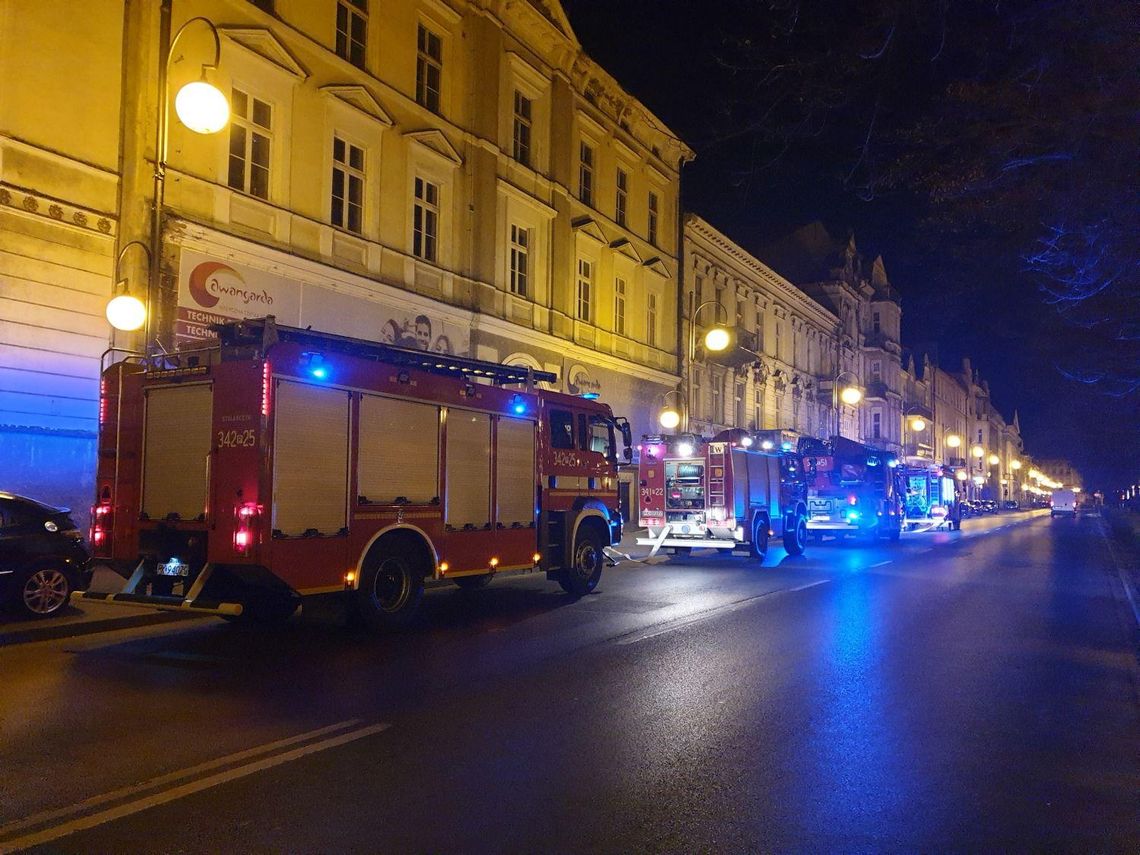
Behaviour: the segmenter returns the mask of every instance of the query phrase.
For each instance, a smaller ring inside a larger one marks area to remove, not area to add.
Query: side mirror
[[[631,446],[627,444],[624,448],[623,453],[624,460],[627,464],[631,462],[633,457],[633,450]]]

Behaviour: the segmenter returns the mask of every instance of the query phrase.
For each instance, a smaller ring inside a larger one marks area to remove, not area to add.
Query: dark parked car
[[[42,617],[53,615],[66,606],[71,592],[86,589],[91,581],[91,557],[80,532],[70,517],[68,509],[51,507],[31,499],[0,491],[0,606],[12,607],[28,615]]]

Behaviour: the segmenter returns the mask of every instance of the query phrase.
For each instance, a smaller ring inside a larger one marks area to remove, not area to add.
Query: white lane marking
[[[360,720],[351,720],[233,754],[180,771],[161,776],[136,786],[124,788],[86,800],[69,807],[46,812],[0,826],[0,855],[43,844],[77,832],[95,827],[292,761],[382,732],[391,726],[386,723],[356,727]],[[128,802],[17,838],[8,837],[11,833],[68,815],[83,813],[92,807],[136,795],[173,782],[333,732],[343,730],[346,726],[354,729],[250,762],[235,766],[220,772],[166,788]]]
[[[651,632],[635,632],[627,636],[616,639],[617,643],[621,645],[636,644],[704,621],[725,614],[741,609],[765,598],[780,594],[794,593],[828,583],[832,579],[823,579],[788,589],[779,589],[714,607],[688,616],[678,618]]]
[[[871,569],[887,565],[892,563],[892,560],[886,560],[870,565],[868,569]]]

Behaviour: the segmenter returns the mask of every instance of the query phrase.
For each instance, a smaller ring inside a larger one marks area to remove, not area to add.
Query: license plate
[[[160,574],[166,576],[188,576],[189,570],[189,565],[185,563],[181,562],[176,559],[173,559],[159,566]]]

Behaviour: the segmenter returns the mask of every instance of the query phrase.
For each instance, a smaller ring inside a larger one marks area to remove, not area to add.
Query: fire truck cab
[[[899,540],[904,519],[903,497],[906,489],[899,486],[898,459],[888,453],[842,437],[834,437],[829,440],[802,438],[799,446],[807,479],[809,519],[807,524],[809,532],[819,538],[825,533],[841,537],[849,535],[867,540],[886,538],[892,541]]]
[[[799,456],[792,450],[779,448],[746,431],[736,429],[722,432],[710,441],[689,436],[648,436],[643,438],[639,468],[640,500],[640,526],[648,530],[648,537],[638,538],[638,544],[653,546],[650,555],[667,546],[682,555],[694,548],[716,548],[727,552],[746,548],[752,557],[763,560],[771,537],[780,537],[790,556],[804,553],[807,537],[807,513],[805,488]]]
[[[337,594],[347,598],[366,622],[399,626],[416,614],[426,582],[450,581],[462,587],[480,587],[502,572],[541,570],[575,596],[594,590],[604,563],[603,549],[622,537],[617,492],[618,441],[630,459],[629,425],[601,402],[535,388],[555,375],[480,360],[442,355],[277,325],[269,318],[216,325],[218,343],[202,350],[114,364],[102,375],[97,493],[91,535],[94,553],[130,578],[121,593],[76,595],[114,603],[270,621],[288,618],[306,595]]]

